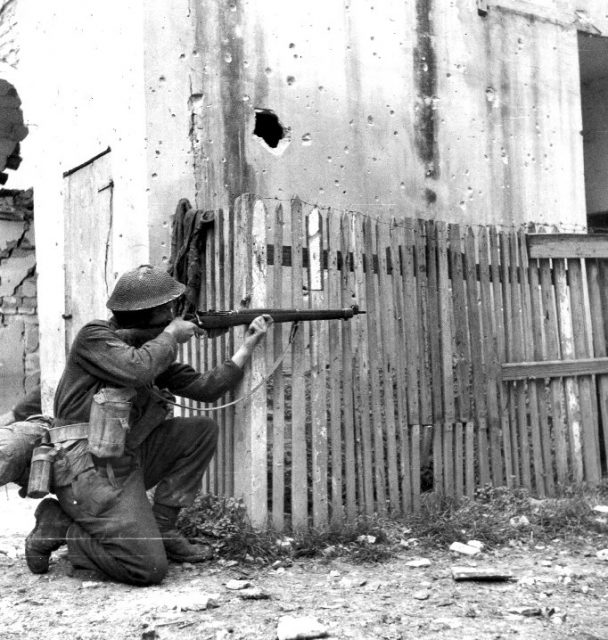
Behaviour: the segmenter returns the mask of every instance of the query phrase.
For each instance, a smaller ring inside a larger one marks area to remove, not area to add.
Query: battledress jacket
[[[177,355],[177,343],[173,335],[163,332],[148,340],[150,333],[119,329],[113,321],[94,320],[83,327],[78,333],[70,350],[65,368],[55,394],[54,409],[56,426],[88,422],[93,396],[104,386],[135,388],[136,394],[130,416],[130,429],[127,436],[126,451],[131,454],[160,423],[168,417],[168,405],[158,394],[158,390],[166,390],[175,395],[203,402],[213,402],[236,385],[243,375],[243,370],[230,359],[206,373],[199,373],[189,365],[175,362]],[[77,446],[71,461],[73,474],[85,462],[77,450],[81,448]]]

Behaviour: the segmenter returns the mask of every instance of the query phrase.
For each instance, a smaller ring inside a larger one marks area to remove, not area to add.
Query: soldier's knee
[[[165,555],[157,554],[146,561],[131,569],[129,582],[138,586],[148,586],[158,584],[166,577],[168,570],[168,562]]]
[[[144,577],[145,579],[142,585],[151,585],[160,584],[167,574],[168,570],[168,563],[166,558],[161,559],[152,566],[149,567]]]

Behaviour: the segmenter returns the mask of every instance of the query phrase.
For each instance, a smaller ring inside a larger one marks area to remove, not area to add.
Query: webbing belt
[[[72,440],[88,439],[89,423],[77,423],[68,425],[50,428],[49,431],[49,436],[50,442],[54,444]]]

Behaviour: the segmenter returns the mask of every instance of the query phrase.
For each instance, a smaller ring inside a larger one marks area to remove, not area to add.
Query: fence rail
[[[368,312],[349,321],[332,320],[304,323],[288,346],[289,326],[276,325],[255,357],[236,397],[263,379],[275,359],[285,351],[284,363],[249,401],[217,413],[222,431],[217,456],[205,479],[205,490],[244,497],[255,524],[272,523],[276,528],[319,526],[364,514],[417,511],[423,491],[433,490],[460,497],[486,484],[528,487],[539,496],[552,495],[558,483],[599,480],[606,460],[608,389],[606,376],[607,266],[599,257],[565,257],[542,238],[535,243],[553,248],[551,258],[536,247],[530,259],[525,232],[403,218],[386,220],[303,205],[297,198],[286,204],[242,195],[231,210],[216,212],[215,225],[209,226],[202,247],[204,271],[200,296],[200,308],[274,307],[333,308],[357,304]],[[222,360],[243,336],[239,329],[215,340],[203,341],[183,352],[183,358],[204,369]]]

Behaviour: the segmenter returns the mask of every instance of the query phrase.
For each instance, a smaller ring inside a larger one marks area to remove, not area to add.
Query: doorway
[[[608,37],[579,32],[578,36],[583,128],[584,172],[585,184],[587,220],[589,232],[608,232]]]

